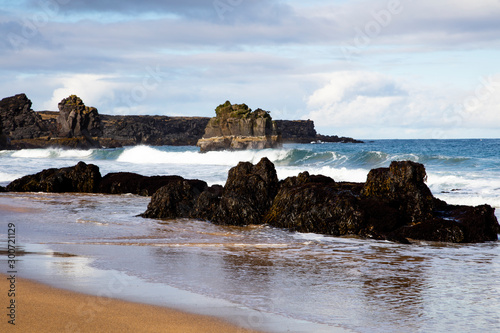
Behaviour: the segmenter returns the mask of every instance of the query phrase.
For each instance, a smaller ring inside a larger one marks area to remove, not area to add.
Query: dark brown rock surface
[[[17,140],[38,138],[40,137],[47,136],[49,133],[40,116],[31,109],[32,103],[25,94],[19,94],[14,96],[5,98],[0,101],[0,131],[3,135],[3,139],[0,138],[3,142],[6,146],[9,140]]]
[[[208,188],[206,182],[198,180],[188,180],[182,179],[170,183],[167,185],[162,187],[153,195],[150,203],[146,211],[141,216],[145,217],[164,218],[169,219],[178,218],[191,217],[195,205],[200,194]]]
[[[28,175],[13,181],[7,186],[7,190],[13,192],[53,192],[57,193],[66,192],[72,192],[95,193],[99,192],[101,177],[99,169],[96,165],[79,162],[76,166],[58,169],[53,168],[44,170],[34,175]]]
[[[103,177],[100,186],[100,192],[110,194],[124,194],[128,193],[146,196],[151,196],[160,188],[173,182],[183,180],[183,178],[179,176],[145,176],[134,173],[124,172],[120,172],[116,173],[109,173]]]
[[[266,224],[295,231],[320,233],[333,236],[356,235],[361,237],[409,243],[410,239],[458,243],[495,241],[500,228],[492,207],[485,205],[474,207],[449,205],[433,197],[425,183],[426,175],[424,166],[410,161],[392,162],[389,168],[374,169],[369,173],[366,183],[337,182],[326,176],[309,174],[305,172],[278,182],[274,165],[265,157],[256,165],[246,162],[241,162],[229,171],[227,183],[224,187],[194,188],[182,182],[164,187],[156,193],[145,216],[149,217],[191,217],[208,220],[216,224],[233,225]],[[180,200],[181,210],[175,204],[175,200]],[[181,215],[175,216],[175,211],[182,211]]]
[[[255,165],[248,162],[240,162],[237,166],[230,169],[228,174],[228,178],[220,200],[219,205],[211,219],[214,223],[236,225],[263,224],[263,217],[271,206],[274,198],[278,191],[278,180],[274,165],[267,158],[263,158],[260,162]]]
[[[98,111],[95,107],[87,107],[77,95],[72,95],[64,99],[58,104],[59,110],[59,115],[57,118],[58,133],[60,137],[67,137],[69,138],[82,136],[88,139],[102,136],[101,122]]]
[[[483,205],[475,207],[451,205],[433,197],[424,182],[426,177],[424,166],[410,161],[392,162],[389,168],[374,169],[370,172],[366,183],[337,182],[326,176],[303,173],[278,182],[274,165],[264,157],[256,166],[248,162],[241,162],[230,170],[225,187],[215,185],[208,187],[205,181],[197,180],[187,180],[178,176],[158,176],[148,177],[132,173],[111,173],[102,178],[97,166],[80,162],[76,166],[58,169],[49,169],[15,180],[6,187],[6,191],[113,193],[132,193],[147,195],[154,193],[146,211],[142,216],[152,218],[172,218],[187,217],[209,220],[217,224],[242,226],[252,224],[266,224],[295,231],[318,233],[337,236],[350,235],[408,243],[410,239],[443,242],[468,243],[498,240],[500,226],[491,206]]]

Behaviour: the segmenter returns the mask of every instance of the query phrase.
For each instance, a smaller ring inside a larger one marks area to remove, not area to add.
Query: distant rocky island
[[[244,104],[231,104],[228,100],[216,108],[216,118],[202,117],[136,116],[119,116],[99,114],[97,108],[86,106],[79,96],[72,95],[62,100],[58,105],[59,111],[32,111],[32,101],[23,93],[5,98],[0,101],[0,149],[19,149],[57,147],[80,149],[115,147],[142,145],[198,145],[201,151],[228,149],[256,149],[276,147],[284,143],[334,142],[353,143],[361,143],[361,141],[346,137],[320,135],[316,133],[313,120],[272,120],[269,112],[259,109],[253,111]]]

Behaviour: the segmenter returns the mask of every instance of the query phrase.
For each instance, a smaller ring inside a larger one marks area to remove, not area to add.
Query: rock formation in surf
[[[99,192],[109,194],[136,194],[144,196],[151,196],[160,188],[169,184],[184,179],[179,176],[144,176],[139,174],[127,172],[118,172],[116,173],[107,173],[102,179]]]
[[[151,145],[155,146],[168,145],[173,145],[177,146],[184,145],[189,145],[194,146],[202,136],[209,119],[205,117],[180,117],[158,116],[121,116],[101,115],[101,119],[103,126],[103,138],[110,140],[114,140],[117,144],[125,146],[140,145]]]
[[[246,104],[232,104],[228,101],[215,108],[216,117],[211,118],[207,125],[204,136],[199,140],[197,144],[202,152],[218,150],[232,150],[255,149],[274,148],[281,145],[281,139],[277,129],[276,123],[272,121],[269,112],[259,109],[252,111]]]
[[[28,175],[13,181],[6,187],[7,191],[22,192],[52,192],[56,193],[69,192],[96,193],[100,190],[101,176],[99,169],[96,165],[79,162],[76,166],[57,169],[56,168],[46,169],[34,175]]]
[[[220,201],[210,220],[218,224],[244,225],[253,224],[261,224],[264,216],[271,206],[274,198],[278,192],[279,184],[277,175],[273,164],[267,158],[263,158],[260,162],[255,165],[249,162],[241,162],[236,166],[230,169],[227,180],[220,198]]]
[[[7,191],[51,192],[132,193],[152,196],[146,211],[141,216],[151,218],[193,218],[207,220],[217,224],[242,226],[252,224],[265,224],[294,231],[318,233],[335,236],[354,235],[367,238],[409,243],[410,239],[459,243],[471,243],[497,240],[500,227],[492,207],[487,204],[475,207],[450,205],[434,197],[425,183],[426,175],[424,165],[410,161],[392,162],[390,167],[371,170],[365,183],[337,182],[332,178],[321,175],[311,175],[307,172],[278,181],[274,164],[265,158],[255,165],[248,162],[241,162],[230,170],[225,187],[218,185],[209,186],[202,180],[188,180],[178,176],[156,176],[148,177],[132,173],[111,173],[102,177],[97,166],[80,162],[76,166],[58,169],[49,169],[13,181],[6,187]]]
[[[274,165],[266,157],[256,165],[247,162],[239,164],[230,170],[226,186],[217,188],[199,187],[194,191],[191,185],[170,184],[155,193],[144,217],[160,218],[190,217],[208,220],[216,224],[233,225],[264,224],[301,232],[310,232],[336,236],[353,235],[369,238],[408,243],[410,239],[459,243],[495,241],[500,228],[492,207],[485,205],[475,207],[450,205],[433,197],[425,182],[426,175],[424,165],[410,161],[392,162],[390,167],[371,170],[365,183],[338,182],[328,177],[305,172],[278,182]],[[182,198],[182,216],[176,216],[177,207],[172,198]]]

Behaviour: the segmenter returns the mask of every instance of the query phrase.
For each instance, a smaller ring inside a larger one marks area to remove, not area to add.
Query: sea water
[[[341,238],[291,232],[266,226],[226,227],[189,219],[167,220],[144,219],[136,216],[145,211],[150,198],[127,195],[18,193],[0,194],[0,204],[19,207],[21,212],[5,212],[0,220],[16,224],[19,243],[27,250],[21,270],[34,278],[49,274],[55,283],[63,281],[74,289],[87,281],[86,291],[97,288],[90,277],[100,272],[117,272],[134,279],[134,289],[162,286],[235,304],[263,316],[252,315],[240,324],[257,329],[281,331],[268,323],[271,314],[282,318],[282,331],[303,332],[344,330],[358,332],[447,332],[455,330],[466,332],[500,332],[500,242],[477,244],[451,244],[422,242],[406,245],[347,237]],[[140,146],[115,149],[69,150],[53,149],[0,151],[0,185],[5,185],[16,178],[47,168],[73,166],[80,160],[98,165],[102,173],[124,171],[150,175],[177,175],[205,180],[210,184],[224,184],[229,169],[241,161],[256,163],[265,155],[275,164],[280,180],[303,171],[330,176],[337,181],[364,182],[370,169],[388,166],[392,160],[409,160],[425,164],[427,175],[427,184],[435,196],[452,204],[480,205],[485,203],[500,209],[500,140],[377,140],[359,144],[320,144],[286,145],[282,148],[252,151],[199,153],[196,147],[154,147]],[[176,304],[167,291],[134,296],[139,301],[171,306]],[[35,253],[52,255],[53,261],[43,261]],[[7,239],[5,229],[0,231],[2,240]]]

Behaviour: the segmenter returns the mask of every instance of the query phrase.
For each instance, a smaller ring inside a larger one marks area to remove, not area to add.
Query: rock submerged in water
[[[491,206],[483,205],[475,207],[450,205],[434,197],[425,183],[426,175],[424,165],[410,161],[392,162],[390,167],[371,170],[365,183],[336,182],[332,178],[320,175],[311,175],[307,172],[278,181],[274,165],[266,157],[258,163],[241,162],[230,170],[225,187],[214,185],[209,187],[206,182],[199,180],[188,180],[178,176],[158,176],[148,177],[132,173],[112,173],[102,177],[97,166],[80,162],[76,166],[58,169],[49,169],[15,180],[6,187],[6,191],[114,193],[133,193],[143,195],[153,195],[146,212],[140,216],[151,218],[194,218],[208,220],[216,224],[241,226],[251,224],[265,224],[294,231],[319,233],[333,236],[356,235],[362,237],[408,243],[410,239],[459,243],[472,243],[498,240],[500,226]]]

